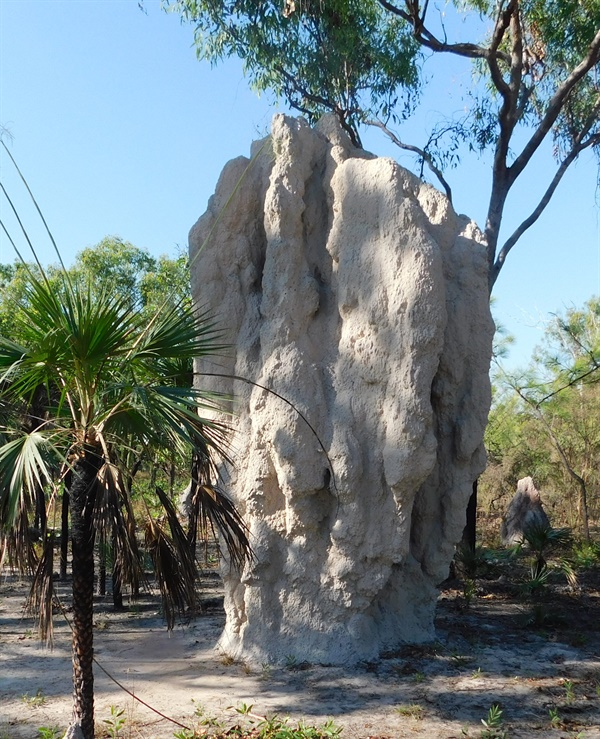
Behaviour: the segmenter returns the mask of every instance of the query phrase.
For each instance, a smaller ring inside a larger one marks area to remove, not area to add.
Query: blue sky
[[[136,0],[0,0],[0,124],[12,133],[11,150],[35,194],[67,264],[78,251],[114,234],[158,255],[186,247],[188,230],[203,212],[226,160],[249,151],[251,141],[264,135],[277,108],[268,97],[259,98],[249,89],[238,61],[232,60],[215,68],[196,60],[190,27],[160,10],[158,0],[145,0],[146,14],[139,11]],[[582,303],[600,290],[600,234],[595,162],[589,153],[567,176],[545,214],[513,250],[496,286],[495,315],[517,339],[509,364],[524,364],[541,335],[543,321],[551,312]],[[483,223],[489,184],[489,163],[470,160],[450,175],[456,209]],[[404,136],[417,139],[438,108],[458,105],[456,92],[469,82],[468,66],[445,64],[443,76],[437,68],[422,112],[407,129]],[[15,173],[1,156],[2,181],[13,198],[44,262],[56,261]],[[546,149],[509,205],[506,236],[524,215],[550,173],[551,157]],[[396,157],[399,152],[376,131],[364,135],[364,144],[374,153]],[[14,254],[4,235],[0,236],[0,262],[13,262]],[[3,219],[11,220],[5,200],[1,205]]]

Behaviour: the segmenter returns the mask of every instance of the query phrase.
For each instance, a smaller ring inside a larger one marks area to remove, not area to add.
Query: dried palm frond
[[[249,537],[249,531],[240,513],[233,502],[219,486],[210,481],[216,477],[216,469],[209,455],[201,450],[194,455],[192,466],[192,489],[189,531],[190,539],[194,542],[198,526],[204,531],[211,530],[214,540],[218,543],[220,534],[225,544],[231,565],[241,570],[253,555]]]
[[[136,526],[130,500],[123,475],[118,467],[111,463],[107,463],[99,470],[94,515],[94,523],[100,542],[104,542],[106,550],[113,549],[110,553],[113,565],[118,567],[122,584],[130,585],[132,593],[138,593],[140,583],[143,579],[143,571],[142,560],[136,538]]]
[[[187,536],[179,521],[175,507],[173,503],[166,493],[160,487],[156,487],[156,492],[160,502],[164,510],[171,534],[171,539],[174,550],[178,557],[185,577],[188,582],[192,583],[196,582],[198,573],[192,549]]]
[[[6,562],[11,569],[15,569],[21,574],[31,574],[37,569],[38,559],[32,539],[28,512],[25,506],[21,506],[18,511],[12,527],[4,536],[2,547],[2,556],[0,556],[0,569]]]
[[[183,550],[179,539],[176,544],[163,525],[157,520],[150,518],[146,521],[145,534],[145,543],[154,565],[155,574],[162,597],[165,617],[169,630],[174,627],[176,613],[183,614],[187,608],[193,610],[196,605],[196,595],[195,584],[196,578],[195,563],[193,567],[194,573],[190,573],[189,562],[185,565],[181,557],[182,551],[189,550],[189,545],[184,535]]]
[[[42,554],[35,571],[26,607],[28,612],[37,617],[38,625],[38,632],[40,640],[45,641],[47,645],[52,646],[53,640],[53,598],[54,594],[53,581],[53,564],[54,534],[50,533],[44,537]]]

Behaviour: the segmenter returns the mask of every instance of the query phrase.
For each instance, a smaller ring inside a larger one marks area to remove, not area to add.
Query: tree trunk
[[[476,546],[476,535],[477,499],[477,492],[478,480],[474,480],[472,492],[467,506],[466,517],[466,523],[462,538],[462,543],[469,548],[470,552],[475,552]]]
[[[69,506],[70,504],[69,491],[72,479],[72,472],[68,471],[65,477],[63,493],[61,516],[61,540],[60,563],[60,576],[61,580],[66,579],[67,575],[68,546],[69,536]]]
[[[70,499],[72,543],[73,609],[73,722],[81,724],[84,739],[94,739],[93,639],[94,540],[93,515],[96,476],[101,463],[101,458],[88,448],[85,454],[75,463],[70,491]]]
[[[47,526],[46,501],[43,487],[38,483],[35,487],[35,513],[34,528],[38,529],[43,542],[45,538]]]
[[[589,521],[587,487],[584,479],[580,476],[577,481],[578,481],[580,493],[578,503],[578,508],[579,518],[582,525],[584,537],[587,542],[590,542]]]

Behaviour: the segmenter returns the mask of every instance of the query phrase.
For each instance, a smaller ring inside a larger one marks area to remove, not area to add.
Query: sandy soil
[[[231,706],[253,704],[253,713],[284,716],[319,724],[331,718],[343,728],[342,739],[399,739],[417,736],[437,738],[482,737],[483,719],[493,703],[502,706],[506,737],[580,737],[600,739],[600,593],[592,584],[576,597],[556,589],[547,607],[559,620],[539,631],[524,626],[523,609],[500,580],[487,584],[467,610],[460,590],[447,588],[440,597],[437,641],[434,645],[406,647],[375,662],[351,669],[298,664],[253,668],[229,662],[213,650],[224,619],[214,579],[208,578],[214,590],[205,597],[205,615],[177,626],[171,634],[166,631],[156,597],[147,597],[123,613],[114,613],[109,599],[97,598],[95,644],[98,663],[129,690],[157,710],[187,726],[199,725],[195,710],[232,724],[239,718]],[[71,710],[70,630],[61,617],[56,618],[54,650],[47,650],[36,641],[34,621],[21,615],[27,584],[6,575],[0,582],[0,739],[38,739],[38,727],[67,727]],[[124,709],[125,724],[118,736],[136,739],[168,739],[181,728],[136,702],[96,667],[95,671],[97,736],[104,736],[111,705]],[[552,728],[548,711],[556,710],[561,723]],[[68,583],[58,585],[67,600]]]

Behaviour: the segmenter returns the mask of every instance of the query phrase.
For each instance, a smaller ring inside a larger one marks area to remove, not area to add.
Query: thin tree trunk
[[[466,517],[466,524],[463,532],[462,541],[463,545],[467,546],[471,552],[475,552],[476,548],[476,535],[477,531],[476,527],[477,509],[477,493],[478,479],[473,482],[472,492],[467,506]]]
[[[46,503],[43,486],[38,483],[35,487],[35,513],[34,528],[38,530],[43,541],[45,541],[45,537],[47,526]]]
[[[60,576],[61,580],[65,580],[67,576],[68,546],[69,540],[69,507],[70,503],[69,496],[69,490],[72,478],[72,473],[70,470],[66,473],[64,482],[61,515],[61,540],[60,563]]]
[[[75,464],[70,492],[72,543],[73,608],[73,722],[81,724],[84,739],[94,739],[93,637],[94,544],[93,514],[96,476],[102,459],[89,449]]]
[[[577,476],[577,480],[580,492],[578,510],[580,520],[582,524],[584,536],[587,542],[590,542],[589,522],[589,518],[587,496],[587,487],[583,477]]]

